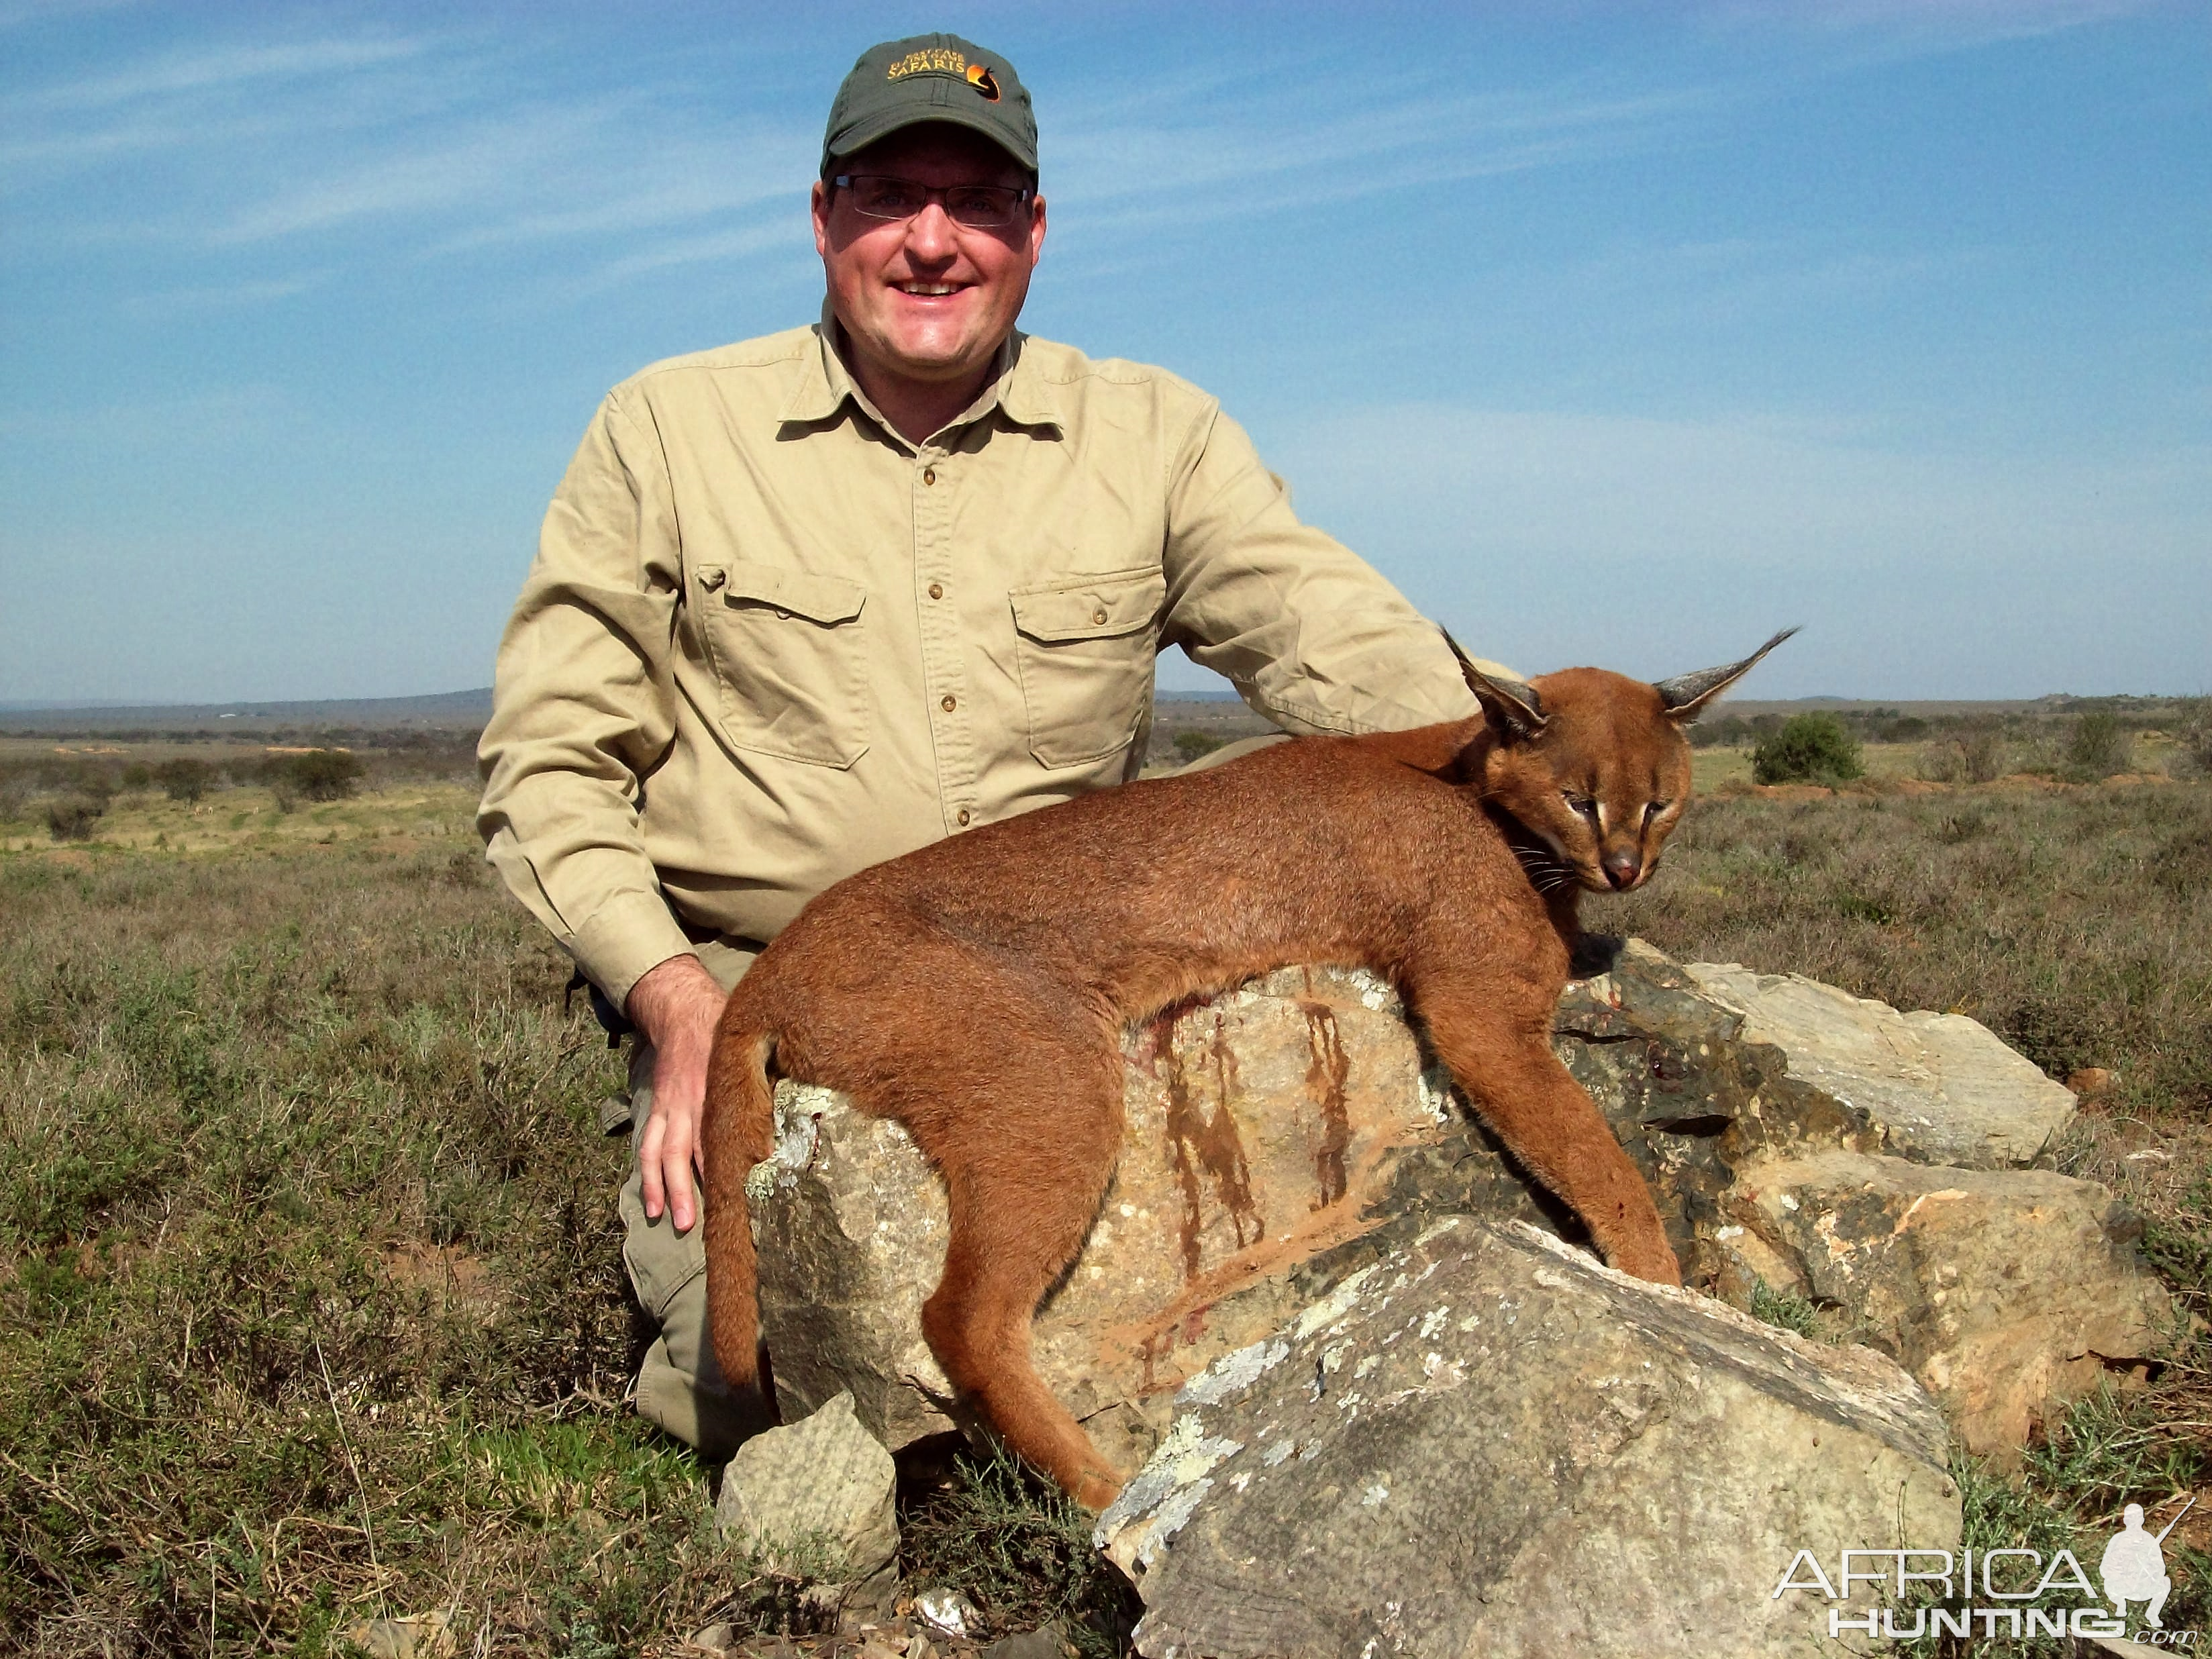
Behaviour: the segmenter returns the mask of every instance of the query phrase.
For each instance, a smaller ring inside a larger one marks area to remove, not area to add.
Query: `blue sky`
[[[1471,646],[1531,672],[1588,661],[1656,676],[1735,656],[1788,622],[1806,632],[1760,670],[1759,694],[1922,697],[2212,690],[2212,25],[2202,8],[2069,0],[1851,0],[1799,4],[1433,6],[76,5],[0,3],[0,699],[183,700],[397,695],[483,684],[549,493],[605,388],[653,359],[810,320],[821,292],[804,201],[835,83],[872,40],[950,27],[1009,55],[1037,97],[1052,231],[1024,325],[1093,352],[1162,362],[1217,393],[1291,483],[1299,510],[1363,552]],[[1209,683],[1176,658],[1164,685]]]

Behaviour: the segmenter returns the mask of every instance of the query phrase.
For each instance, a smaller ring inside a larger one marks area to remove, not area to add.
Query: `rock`
[[[1843,1547],[1956,1547],[1962,1519],[1940,1416],[1916,1382],[1878,1354],[1808,1345],[1709,1299],[1628,1279],[1529,1225],[1444,1218],[1409,1244],[1353,1274],[1269,1340],[1218,1362],[1182,1388],[1169,1437],[1097,1525],[1099,1545],[1136,1580],[1146,1609],[1134,1643],[1146,1656],[1615,1655],[1831,1652],[1824,1601],[1814,1592],[1773,1593],[1801,1548],[1832,1560]]]
[[[1081,1261],[1040,1313],[1033,1343],[1040,1372],[1121,1468],[1139,1464],[1165,1427],[1173,1389],[1223,1354],[1244,1347],[1442,1213],[1522,1220],[1580,1241],[1579,1219],[1524,1178],[1425,1057],[1393,989],[1365,971],[1291,968],[1155,1021],[1125,1041],[1127,1136],[1114,1186]],[[1559,1005],[1553,1042],[1650,1182],[1690,1280],[1747,1306],[1761,1274],[1745,1237],[1738,1182],[1748,1168],[1835,1152],[1957,1160],[1992,1177],[1975,1187],[1992,1215],[2009,1203],[2002,1170],[2036,1154],[2071,1111],[2073,1097],[1970,1020],[1903,1014],[1804,980],[1680,963],[1632,939],[1600,975],[1570,984]],[[917,1313],[942,1267],[946,1215],[939,1186],[898,1127],[863,1117],[832,1092],[784,1082],[777,1090],[778,1151],[752,1179],[763,1322],[784,1416],[793,1419],[849,1389],[861,1422],[894,1449],[953,1425],[958,1409],[920,1334]],[[2081,1245],[2106,1266],[2082,1285],[2146,1285],[2117,1216]],[[1900,1358],[1922,1352],[1869,1304],[1855,1325]],[[2045,1285],[2022,1304],[2054,1330],[2063,1325],[2058,1291]],[[1922,1378],[1948,1403],[1964,1397],[1929,1348]],[[1987,1285],[1989,1319],[2002,1323],[2013,1285]],[[2063,1365],[2035,1374],[2063,1393],[2084,1373]],[[2024,1420],[1975,1406],[1977,1431]],[[1776,1259],[1773,1290],[1803,1278]],[[2042,1189],[2030,1180],[2014,1206],[2032,1211]]]
[[[978,1649],[978,1659],[1070,1659],[1075,1650],[1057,1622],[1049,1622],[1034,1631],[1011,1635]]]
[[[857,1420],[851,1395],[840,1393],[804,1420],[765,1431],[742,1445],[725,1469],[715,1516],[718,1537],[751,1550],[775,1571],[841,1583],[866,1582],[894,1559],[899,1538],[893,1508],[896,1474],[890,1455]]]
[[[1759,975],[1731,965],[1678,964],[1642,941],[1627,940],[1605,972],[1568,986],[1555,1024],[1555,1048],[1656,1187],[1676,1200],[1675,1243],[1686,1263],[1697,1255],[1736,1169],[1754,1161],[1840,1148],[1983,1169],[2016,1167],[2030,1163],[2072,1116],[2075,1097],[1973,1021],[1958,1016],[1898,1012],[1798,976]]]
[[[1771,1046],[1784,1053],[1791,1079],[1823,1092],[1878,1130],[1882,1149],[1923,1161],[1983,1169],[2022,1166],[2033,1161],[2072,1116],[2075,1103],[2068,1091],[1970,1018],[1929,1012],[1904,1012],[1803,977],[1757,974],[1735,965],[1689,964],[1685,970],[1708,998],[1742,1012],[1740,1043]]]
[[[2051,1407],[2091,1391],[2110,1368],[2128,1366],[2157,1352],[2172,1316],[2167,1292],[2138,1266],[2132,1246],[2139,1228],[2100,1186],[2045,1171],[1998,1172],[1921,1165],[1893,1158],[1835,1151],[1808,1158],[1752,1165],[1741,1173],[1721,1240],[1757,1278],[1834,1310],[1840,1328],[1901,1361],[1943,1402],[1968,1450],[2011,1462]]]
[[[939,1589],[917,1595],[913,1602],[915,1619],[943,1636],[966,1640],[980,1620],[980,1613],[965,1594],[957,1589]]]

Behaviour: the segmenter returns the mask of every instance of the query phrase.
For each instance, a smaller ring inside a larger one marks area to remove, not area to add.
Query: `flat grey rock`
[[[1740,1042],[1771,1045],[1786,1054],[1790,1077],[1820,1091],[1879,1127],[1886,1151],[1923,1161],[1985,1170],[2023,1166],[2033,1161],[2070,1118],[2076,1104],[2071,1093],[1972,1018],[1948,1013],[1899,1011],[1797,975],[1761,975],[1733,964],[1689,963],[1682,969],[1708,997],[1743,1014]]]
[[[746,1548],[777,1571],[839,1583],[867,1580],[894,1559],[899,1540],[893,1504],[897,1473],[889,1452],[857,1420],[850,1395],[840,1393],[802,1421],[767,1431],[742,1445],[726,1468],[715,1515],[718,1537]]]
[[[1710,1299],[1626,1279],[1534,1228],[1446,1217],[1407,1247],[1356,1273],[1272,1338],[1218,1362],[1179,1392],[1173,1425],[1150,1462],[1097,1524],[1099,1545],[1136,1580],[1146,1607],[1135,1642],[1146,1656],[1465,1656],[1832,1654],[1823,1601],[1808,1592],[1773,1593],[1799,1548],[1880,1547],[1901,1535],[1933,1549],[1955,1547],[1961,1519],[1942,1417],[1911,1376],[1870,1351],[1820,1348],[1775,1331]]]

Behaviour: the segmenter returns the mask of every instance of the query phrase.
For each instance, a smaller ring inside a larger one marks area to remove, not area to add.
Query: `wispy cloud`
[[[0,5],[0,30],[10,30],[79,18],[87,15],[125,9],[137,3],[139,0],[7,0]]]
[[[245,281],[167,290],[136,296],[124,302],[125,312],[146,319],[161,319],[191,313],[273,304],[311,292],[324,280],[324,273]]]
[[[1407,88],[1402,80],[1346,75],[1340,64],[1311,64],[1238,82],[1216,79],[1205,95],[1078,106],[1054,149],[1073,159],[1048,179],[1048,189],[1108,228],[1156,218],[1193,218],[1349,200],[1425,183],[1496,176],[1681,142],[1728,101],[1726,94],[1705,86],[1632,89],[1577,82],[1533,89],[1503,91]],[[1110,222],[1098,216],[1109,204],[1119,210]]]
[[[416,58],[430,47],[428,39],[368,37],[269,45],[245,44],[210,52],[161,58],[113,73],[65,82],[11,97],[0,108],[17,118],[43,112],[106,108],[163,96],[237,88],[250,82],[316,77]]]
[[[582,283],[583,291],[598,291],[621,285],[635,277],[685,265],[725,263],[776,252],[788,252],[804,245],[804,232],[799,223],[799,207],[795,203],[791,212],[769,222],[738,228],[665,240],[605,264]]]
[[[1705,9],[1707,21],[1737,28],[1775,28],[1794,35],[1821,37],[1849,49],[1854,58],[1880,61],[1962,51],[2063,33],[2161,8],[2159,0],[1827,0],[1815,6],[1788,0],[1725,0]]]
[[[278,285],[198,276],[193,261],[228,261],[245,250],[281,246],[329,273],[426,260],[495,259],[556,243],[585,249],[571,269],[598,268],[595,284],[673,264],[742,256],[755,239],[744,215],[780,196],[802,202],[814,142],[811,134],[699,106],[696,96],[641,82],[578,93],[532,58],[529,40],[419,33],[337,34],[157,54],[120,68],[31,87],[0,100],[0,161],[11,174],[18,224],[34,232],[16,246],[18,258],[47,258],[69,248],[130,241],[163,251],[148,259],[172,278],[130,303],[143,315],[175,308],[174,295],[282,300]]]

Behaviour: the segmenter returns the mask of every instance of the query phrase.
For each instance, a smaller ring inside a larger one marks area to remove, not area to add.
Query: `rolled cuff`
[[[691,943],[661,897],[654,893],[629,892],[609,896],[578,928],[570,948],[582,970],[617,1008],[625,1008],[629,990],[651,969],[677,956],[694,953]]]

